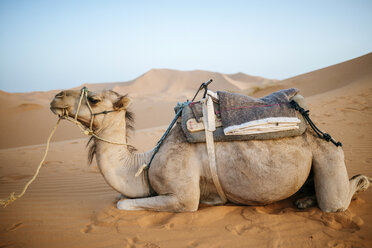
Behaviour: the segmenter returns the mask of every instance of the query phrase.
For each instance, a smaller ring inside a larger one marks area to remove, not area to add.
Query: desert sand
[[[316,207],[299,211],[293,204],[293,198],[265,206],[238,206],[234,205],[218,206],[201,205],[198,211],[193,213],[163,213],[148,211],[120,211],[116,209],[117,193],[106,184],[94,163],[89,166],[87,160],[86,139],[72,123],[63,122],[56,133],[47,158],[38,178],[30,187],[25,196],[0,211],[0,247],[186,247],[372,247],[372,188],[356,196],[347,211],[338,213],[323,213]],[[134,99],[132,109],[136,115],[136,131],[129,140],[138,150],[145,151],[155,145],[174,115],[173,108],[177,101],[184,101],[191,98],[201,82],[213,78],[212,90],[226,90],[262,96],[275,90],[296,86],[306,98],[312,119],[320,128],[342,142],[349,176],[357,174],[372,175],[372,53],[361,57],[322,69],[280,81],[251,76],[241,73],[231,75],[201,71],[186,72],[170,70],[152,70],[132,81],[104,84],[86,84],[90,90],[113,89],[121,93],[128,93]],[[47,92],[37,92],[12,94],[0,91],[0,198],[6,198],[11,191],[19,192],[33,174],[43,154],[47,137],[57,119],[49,110],[49,102],[58,90]]]

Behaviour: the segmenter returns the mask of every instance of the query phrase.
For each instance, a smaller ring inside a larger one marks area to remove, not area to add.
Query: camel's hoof
[[[317,204],[316,197],[314,196],[309,196],[302,198],[295,201],[295,205],[300,209],[304,209],[315,206]]]

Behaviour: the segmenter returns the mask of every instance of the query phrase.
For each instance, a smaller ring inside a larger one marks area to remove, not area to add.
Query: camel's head
[[[130,103],[130,99],[126,96],[123,96],[111,90],[107,90],[100,92],[96,92],[88,91],[85,87],[81,90],[70,90],[62,91],[56,95],[50,104],[50,108],[53,113],[60,116],[68,116],[74,119],[78,111],[77,119],[85,126],[88,128],[93,117],[93,127],[96,129],[101,127],[104,117],[106,113],[110,114],[111,112],[126,111]],[[90,112],[89,105],[91,109]]]

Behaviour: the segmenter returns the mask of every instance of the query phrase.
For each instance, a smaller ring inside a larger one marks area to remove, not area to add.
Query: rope
[[[342,143],[336,141],[327,133],[322,132],[313,122],[310,118],[309,115],[309,110],[306,110],[299,106],[299,105],[296,101],[292,100],[290,103],[291,107],[301,113],[301,114],[306,120],[309,124],[310,126],[318,136],[318,137],[327,141],[328,142],[330,142],[331,141],[336,147],[341,146],[342,146]]]
[[[81,90],[81,93],[77,109],[74,119],[77,121],[78,115],[79,111],[80,113],[80,109],[82,102],[83,98],[86,93],[87,88],[85,87],[84,86]]]
[[[178,119],[182,114],[183,108],[191,102],[188,101],[183,103],[182,103],[178,109],[176,110],[176,114],[174,118],[161,138],[157,143],[157,144],[154,149],[154,151],[147,165],[139,169],[136,174],[137,176],[141,174],[142,170],[145,174],[145,177],[147,181],[150,191],[150,196],[154,196],[157,194],[156,193],[152,187],[150,181],[149,174],[149,170],[152,162],[155,156],[159,150],[161,145],[168,135],[170,131],[171,130]],[[203,99],[205,97],[208,89],[208,85],[214,80],[210,79],[209,81],[202,83],[193,98],[192,101],[193,102],[200,91],[200,90],[204,89],[205,90]]]
[[[64,117],[61,119],[65,119],[77,125],[82,132],[83,134],[92,136],[100,140],[111,144],[120,145],[127,145],[127,143],[122,143],[109,140],[102,138],[95,134],[92,130],[86,129],[84,127],[79,121],[75,121],[74,119],[71,119]]]
[[[161,138],[157,143],[156,148],[155,146],[154,151],[147,165],[143,168],[141,172],[144,171],[145,173],[145,177],[149,186],[150,192],[150,196],[155,196],[156,194],[151,185],[149,175],[149,170],[152,162],[155,156],[159,150],[161,145],[168,135],[170,131],[176,122],[179,117],[180,117],[185,106],[185,104],[187,104],[190,102],[185,102],[187,103],[183,103],[178,110],[174,118]],[[140,171],[136,172],[140,174]]]
[[[127,145],[127,143],[122,143],[108,140],[100,137],[94,133],[93,126],[94,118],[96,115],[105,114],[113,112],[116,112],[116,110],[103,111],[99,113],[93,113],[93,111],[89,103],[88,98],[88,89],[84,86],[81,90],[81,94],[79,100],[76,113],[74,119],[70,119],[68,114],[68,110],[67,109],[63,109],[63,114],[61,118],[65,119],[77,125],[82,132],[86,135],[89,135],[94,137],[100,140],[111,144],[120,145]],[[82,103],[83,98],[85,98],[86,102],[86,106],[87,105],[91,116],[89,125],[89,129],[84,128],[84,127],[78,120],[78,114],[79,114]]]
[[[93,119],[95,115],[110,113],[115,111],[105,111],[98,113],[94,114],[90,105],[89,105],[87,97],[88,91],[89,90],[85,87],[82,88],[80,97],[78,105],[76,114],[74,119],[69,119],[68,114],[68,110],[63,108],[63,113],[58,120],[55,126],[52,130],[47,140],[46,149],[43,157],[34,175],[27,183],[24,187],[21,193],[17,195],[14,191],[8,197],[4,199],[0,199],[0,205],[4,207],[4,208],[24,195],[28,188],[38,175],[42,165],[45,161],[47,154],[49,150],[50,141],[56,130],[61,120],[65,119],[77,125],[82,132],[86,135],[90,135],[96,138],[105,142],[117,145],[128,145],[125,143],[121,143],[108,140],[100,137],[94,133],[92,128],[93,124]],[[90,127],[89,129],[85,129],[83,125],[77,120],[81,105],[82,105],[82,101],[84,96],[88,107],[91,114]]]
[[[30,185],[36,178],[38,175],[42,165],[43,165],[47,155],[49,148],[50,141],[56,130],[62,118],[59,118],[55,126],[48,137],[45,151],[44,155],[34,175],[27,183],[24,187],[21,193],[17,195],[15,195],[15,192],[12,192],[7,199],[0,199],[0,205],[4,207],[4,208],[10,204],[23,196]]]

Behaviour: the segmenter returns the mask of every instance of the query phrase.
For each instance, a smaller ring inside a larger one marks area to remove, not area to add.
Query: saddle
[[[302,135],[306,129],[306,123],[302,115],[297,113],[297,111],[291,107],[290,102],[292,100],[296,101],[301,107],[306,108],[304,98],[298,94],[298,89],[292,88],[291,89],[281,90],[261,98],[254,98],[245,95],[221,91],[215,93],[208,90],[208,95],[213,101],[213,107],[215,131],[213,133],[213,138],[215,142],[259,140],[277,139]],[[180,124],[188,142],[193,143],[206,142],[205,133],[205,129],[203,121],[203,109],[201,101],[183,103],[184,108],[181,116],[178,121]],[[181,104],[175,107],[176,113],[181,105]]]

